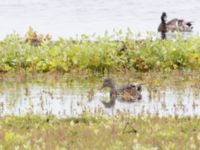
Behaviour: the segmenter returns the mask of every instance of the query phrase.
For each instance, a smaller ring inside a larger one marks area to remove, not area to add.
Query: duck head
[[[166,12],[163,12],[161,16],[161,20],[162,22],[166,22],[167,20],[167,16]]]
[[[108,87],[112,89],[114,88],[114,82],[111,78],[107,78],[105,79],[104,79],[102,87],[99,89],[102,89],[106,87]]]

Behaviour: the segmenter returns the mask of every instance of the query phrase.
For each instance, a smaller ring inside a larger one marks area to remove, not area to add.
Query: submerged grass
[[[200,66],[200,37],[196,36],[190,37],[186,40],[178,36],[173,40],[161,40],[159,39],[151,40],[155,37],[150,36],[143,40],[139,40],[129,29],[125,34],[120,31],[110,35],[106,33],[105,35],[100,37],[95,35],[91,37],[83,34],[80,38],[74,39],[67,39],[61,38],[56,41],[51,40],[50,36],[37,35],[31,28],[25,37],[21,37],[17,34],[8,35],[5,39],[0,42],[0,65],[0,72],[7,72],[23,70],[30,72],[47,72],[51,71],[68,72],[77,72],[88,71],[97,72],[118,71],[123,69],[127,70],[146,71],[152,70],[167,71],[179,69],[188,70],[199,70]],[[119,40],[112,40],[117,39]]]
[[[7,74],[0,74],[0,94],[8,88],[4,84],[8,83],[12,86],[18,83],[30,81],[33,82],[55,84],[54,81],[65,83],[70,86],[74,84],[73,81],[80,82],[85,86],[89,84],[87,79],[94,75],[88,75],[88,72],[97,72],[95,75],[101,78],[103,73],[112,72],[110,75],[122,82],[127,82],[138,81],[147,85],[147,89],[157,91],[164,89],[171,83],[181,85],[177,88],[194,87],[199,94],[199,82],[200,78],[199,74],[200,62],[200,36],[191,37],[186,40],[180,37],[173,40],[152,40],[152,35],[144,40],[137,40],[130,30],[125,34],[118,32],[111,35],[106,34],[101,37],[95,36],[89,37],[85,35],[78,39],[65,39],[61,38],[55,42],[48,36],[37,35],[31,28],[25,37],[21,37],[17,34],[8,35],[5,39],[0,42],[0,72],[7,72]],[[140,149],[138,150],[147,149],[198,149],[200,146],[200,117],[165,117],[161,118],[157,116],[149,117],[141,116],[135,117],[127,115],[121,115],[113,117],[108,117],[99,115],[93,116],[85,114],[77,118],[61,119],[51,116],[25,116],[21,117],[11,116],[5,116],[0,119],[0,149],[47,149],[52,150],[61,149],[120,149]],[[92,78],[92,83],[100,83],[99,79]],[[81,73],[81,79],[76,73]],[[121,72],[118,74],[111,74],[114,72]],[[159,74],[157,71],[166,72]],[[63,74],[63,72],[69,72],[69,74]],[[126,73],[133,70],[133,73]],[[47,71],[49,74],[42,74]],[[185,83],[191,80],[190,84]],[[113,39],[119,39],[115,42]],[[51,73],[55,71],[55,74]]]
[[[164,118],[160,118],[156,116],[148,118],[142,117],[131,117],[126,115],[110,118],[99,116],[93,117],[88,115],[84,115],[78,118],[62,119],[57,119],[53,117],[26,116],[22,117],[14,117],[8,116],[0,119],[0,141],[1,149],[47,149],[51,150],[62,149],[109,149],[123,150],[135,149],[179,149],[181,150],[186,149],[198,149],[200,146],[200,119],[187,117],[185,118],[172,117]]]

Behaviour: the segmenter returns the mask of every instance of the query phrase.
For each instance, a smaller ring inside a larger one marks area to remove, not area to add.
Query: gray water
[[[24,115],[28,114],[47,115],[54,115],[58,117],[69,117],[76,116],[80,115],[85,112],[89,112],[92,114],[101,114],[110,116],[119,114],[123,113],[127,113],[134,116],[140,115],[145,116],[143,115],[175,116],[175,115],[182,116],[200,116],[200,95],[198,89],[194,89],[189,86],[187,88],[179,89],[169,87],[162,90],[159,86],[156,90],[152,90],[145,86],[142,86],[142,100],[135,102],[124,102],[117,100],[115,106],[111,108],[105,108],[101,101],[109,100],[109,90],[100,91],[97,89],[101,86],[98,84],[94,86],[89,85],[85,87],[81,84],[77,84],[72,86],[67,86],[67,84],[59,83],[52,86],[46,83],[39,84],[37,83],[5,83],[1,82],[3,85],[0,90],[0,116],[11,115]],[[92,92],[94,94],[88,94]]]
[[[30,25],[40,33],[50,33],[54,38],[59,36],[68,37],[83,34],[83,33],[90,34],[95,33],[99,35],[103,34],[107,29],[111,34],[113,29],[121,29],[126,30],[129,26],[132,31],[144,33],[147,31],[157,32],[157,28],[160,22],[160,16],[163,11],[167,11],[169,19],[174,17],[186,19],[190,21],[194,21],[194,27],[196,33],[200,31],[200,0],[161,0],[147,0],[143,1],[125,0],[67,0],[5,0],[7,1],[0,0],[0,18],[1,22],[0,27],[1,31],[0,38],[4,38],[6,35],[15,31],[22,35],[27,31]],[[0,88],[0,106],[1,116],[8,114],[19,115],[30,113],[43,115],[48,114],[52,114],[58,116],[71,116],[80,114],[84,111],[90,111],[94,113],[97,111],[102,111],[106,114],[111,115],[115,114],[120,111],[124,112],[128,112],[133,115],[146,113],[147,114],[154,114],[158,113],[163,116],[172,115],[189,116],[200,115],[200,97],[194,95],[192,89],[188,88],[181,92],[171,89],[170,88],[164,91],[159,91],[158,95],[152,98],[151,97],[149,92],[145,86],[142,93],[143,97],[141,101],[133,103],[123,103],[118,101],[113,109],[105,109],[101,102],[104,99],[108,99],[110,93],[96,90],[90,103],[88,100],[88,95],[87,91],[91,89],[89,87],[81,91],[79,86],[75,89],[64,87],[60,85],[56,87],[49,87],[45,85],[32,84],[28,86],[28,92],[24,88],[25,84],[21,83],[19,87],[6,88],[2,92]]]
[[[142,0],[80,0],[0,0],[0,20],[1,22],[0,27],[1,31],[0,38],[2,38],[6,35],[15,31],[22,35],[27,31],[29,26],[31,26],[40,33],[50,33],[55,38],[60,36],[65,37],[69,37],[85,33],[87,34],[91,34],[95,33],[99,35],[103,34],[107,29],[111,34],[113,29],[121,29],[125,31],[128,27],[135,32],[145,33],[149,31],[157,32],[157,28],[160,22],[160,16],[163,11],[166,11],[169,19],[176,18],[183,18],[190,21],[194,21],[194,32],[200,32],[200,0]]]

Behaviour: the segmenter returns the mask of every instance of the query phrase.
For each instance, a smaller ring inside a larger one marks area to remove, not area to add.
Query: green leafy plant
[[[0,57],[2,58],[0,61],[0,72],[5,72],[21,70],[25,70],[29,72],[46,72],[50,71],[73,72],[91,71],[95,72],[114,71],[119,71],[125,69],[127,70],[132,69],[144,72],[152,70],[161,71],[168,71],[180,69],[195,70],[199,70],[200,62],[200,37],[196,36],[190,37],[186,40],[179,36],[175,39],[171,40],[162,40],[158,39],[152,40],[154,35],[150,34],[146,39],[141,40],[130,31],[130,28],[125,34],[121,31],[117,32],[117,31],[110,35],[106,32],[104,36],[98,36],[94,35],[90,37],[86,35],[82,35],[80,38],[74,39],[73,38],[65,39],[61,38],[56,41],[52,40],[49,35],[37,34],[31,27],[24,38],[15,33],[7,36],[5,39],[0,42]]]

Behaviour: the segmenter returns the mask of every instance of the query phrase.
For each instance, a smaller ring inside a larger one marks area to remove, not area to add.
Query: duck
[[[191,32],[193,30],[193,26],[191,21],[186,21],[182,19],[179,19],[175,18],[167,22],[167,16],[166,12],[163,12],[161,16],[161,22],[158,28],[158,32],[161,32],[161,36],[164,40],[166,37],[165,33],[168,32],[176,32],[174,31],[181,32]]]
[[[120,88],[116,88],[115,85],[115,84],[114,80],[110,78],[105,78],[107,79],[104,79],[102,86],[100,89],[102,90],[102,89],[107,87],[110,88],[110,101],[108,102],[103,102],[102,100],[102,104],[103,103],[105,107],[111,107],[115,105],[115,102],[118,97],[119,99],[120,100],[126,102],[134,102],[138,100],[141,100],[142,96],[141,93],[142,89],[141,85],[137,84],[139,85],[131,84],[127,85]]]

